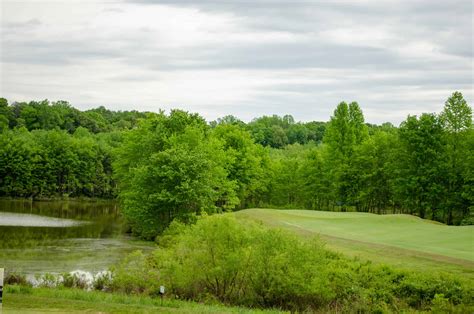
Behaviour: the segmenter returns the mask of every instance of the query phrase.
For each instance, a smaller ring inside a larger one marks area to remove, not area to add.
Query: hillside
[[[272,226],[276,226],[295,231],[299,234],[308,236],[319,235],[331,248],[348,255],[379,262],[383,262],[402,267],[421,269],[436,269],[473,276],[474,260],[474,228],[470,226],[450,226],[408,215],[379,215],[367,213],[342,212],[332,212],[301,210],[247,209],[236,213],[238,218],[256,220]]]

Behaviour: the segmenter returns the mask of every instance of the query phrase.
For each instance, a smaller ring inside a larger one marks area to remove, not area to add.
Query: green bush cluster
[[[67,272],[60,274],[45,273],[43,274],[37,274],[33,280],[28,280],[26,275],[15,272],[10,272],[6,274],[4,282],[8,286],[16,285],[45,288],[75,288],[87,290],[110,291],[112,284],[112,273],[109,271],[102,271],[95,274],[78,270],[71,272]],[[130,256],[135,258],[135,255]],[[118,279],[117,282],[121,282]]]
[[[6,285],[16,285],[14,284],[20,285],[24,285],[24,286],[28,285],[28,281],[25,275],[14,271],[12,272],[8,272],[5,274],[4,283]]]
[[[113,291],[123,292],[129,294],[142,294],[152,295],[156,294],[159,289],[159,273],[158,271],[147,257],[140,251],[136,251],[128,256],[119,264],[112,268],[113,278],[110,288]]]
[[[194,225],[185,225],[175,221],[158,241],[162,247],[149,256],[136,252],[113,270],[114,275],[113,290],[155,295],[160,285],[165,285],[169,294],[176,298],[200,301],[214,301],[228,304],[252,307],[285,309],[293,311],[353,311],[357,312],[376,311],[384,312],[408,309],[425,310],[448,308],[463,312],[474,310],[472,297],[474,290],[471,284],[446,274],[436,274],[416,273],[347,258],[327,250],[319,240],[307,241],[278,229],[269,229],[257,224],[238,221],[230,214],[201,217]]]

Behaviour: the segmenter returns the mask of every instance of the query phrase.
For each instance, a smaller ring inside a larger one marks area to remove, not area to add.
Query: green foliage
[[[130,256],[122,265],[122,270],[114,275],[121,279],[114,283],[115,290],[138,286],[145,294],[153,294],[157,284],[165,285],[172,296],[192,300],[200,301],[213,299],[228,304],[265,308],[279,308],[294,311],[349,311],[362,312],[375,311],[428,310],[432,308],[448,307],[457,310],[468,310],[473,308],[472,294],[474,290],[470,283],[445,274],[415,273],[345,258],[324,248],[319,240],[304,240],[278,229],[268,229],[248,221],[238,221],[229,214],[200,217],[193,226],[174,222],[163,238],[158,238],[162,247],[146,258],[140,252]],[[158,278],[153,281],[147,284],[148,278]],[[132,275],[122,279],[125,272]]]
[[[110,286],[110,290],[122,292],[128,294],[137,294],[144,293],[150,295],[156,294],[159,290],[161,276],[159,272],[151,266],[150,262],[141,251],[136,251],[125,258],[122,262],[111,269],[113,274],[113,280]]]
[[[61,278],[50,273],[46,273],[44,274],[35,276],[35,279],[38,287],[51,288],[57,287],[60,283],[61,282]]]
[[[462,132],[468,130],[472,127],[472,110],[465,100],[460,92],[454,92],[450,98],[445,102],[445,106],[442,113],[440,117],[442,121],[445,125],[447,131],[451,133],[457,133]]]
[[[314,146],[306,145],[293,144],[287,146],[283,149],[275,150],[271,150],[271,167],[269,173],[272,179],[270,183],[269,189],[271,192],[268,196],[267,202],[275,206],[282,207],[287,207],[291,208],[300,207],[302,203],[305,199],[301,192],[301,188],[303,184],[303,179],[301,175],[301,171],[306,155]]]
[[[294,118],[290,115],[286,115],[282,117],[275,115],[271,116],[265,116],[255,119],[247,125],[247,127],[255,140],[255,142],[265,146],[269,146],[275,148],[281,148],[289,144],[293,144],[297,143],[302,144],[306,144],[311,141],[316,142],[321,142],[325,131],[325,123],[321,122],[295,123]]]
[[[181,111],[172,111],[169,117],[163,114],[146,120],[137,128],[125,134],[123,145],[116,150],[115,174],[120,183],[120,195],[123,205],[122,210],[130,222],[134,232],[146,238],[153,238],[168,225],[173,218],[203,211],[210,212],[232,209],[238,202],[236,195],[236,181],[229,181],[226,167],[231,157],[225,154],[221,141],[211,136],[208,127],[201,117]]]
[[[474,129],[472,123],[472,110],[460,92],[454,92],[448,99],[441,114],[423,114],[418,117],[410,116],[397,128],[387,122],[379,126],[365,123],[361,107],[355,102],[338,104],[329,122],[296,122],[292,116],[263,116],[246,124],[231,114],[208,124],[198,115],[175,110],[169,115],[131,111],[111,111],[101,107],[81,112],[66,102],[35,101],[9,104],[5,98],[0,98],[0,196],[44,198],[51,197],[114,197],[120,194],[125,213],[135,232],[150,239],[163,230],[172,219],[203,211],[212,212],[252,207],[301,208],[340,211],[358,211],[382,213],[408,213],[455,225],[468,224],[474,212]]]
[[[112,277],[112,273],[108,271],[104,271],[97,273],[94,277],[93,284],[93,288],[96,290],[102,291],[106,291],[110,290],[113,282]]]
[[[353,146],[355,142],[355,138],[354,131],[351,126],[356,125],[355,120],[353,123],[349,113],[349,106],[345,102],[341,102],[337,107],[334,112],[334,114],[328,124],[326,132],[324,139],[324,142],[327,143],[330,148],[332,153],[338,157],[347,157],[352,151]]]
[[[25,275],[12,271],[14,272],[7,272],[5,275],[4,281],[4,285],[21,285],[25,286],[29,285],[29,284]]]
[[[60,129],[72,134],[79,127],[83,127],[94,133],[109,131],[129,129],[137,125],[138,121],[146,116],[147,113],[132,111],[120,111],[114,112],[101,107],[82,112],[74,108],[67,101],[58,101],[50,103],[49,100],[14,103],[9,107],[6,99],[0,98],[0,131],[3,127],[6,120],[7,128],[24,127],[31,131],[32,130],[41,129],[45,130]]]
[[[227,160],[225,167],[227,171],[227,180],[236,184],[236,195],[241,208],[252,206],[258,206],[260,201],[260,196],[267,191],[269,181],[268,172],[269,174],[270,162],[268,152],[259,145],[255,144],[249,132],[247,131],[238,124],[220,124],[213,129],[213,136],[223,143],[223,147]]]
[[[70,196],[109,197],[114,195],[113,187],[114,183],[111,177],[111,147],[98,138],[90,134],[84,128],[78,128],[74,135],[58,130],[37,130],[29,132],[23,128],[6,131],[0,134],[0,196],[31,197]]]
[[[65,273],[63,274],[62,275],[62,280],[61,284],[65,287],[69,288],[73,288],[86,289],[88,285],[87,281],[82,278],[78,274],[74,273]]]
[[[328,125],[324,140],[327,145],[326,158],[330,170],[329,174],[329,179],[332,183],[332,201],[341,206],[343,211],[347,210],[347,205],[352,204],[351,200],[355,193],[354,178],[351,164],[352,160],[351,157],[357,145],[359,145],[367,138],[368,134],[367,128],[364,122],[364,118],[359,106],[355,101],[348,105],[342,101],[337,107]]]
[[[436,294],[434,298],[433,298],[431,310],[434,313],[454,313],[456,312],[454,308],[450,303],[448,298],[447,298],[442,294]]]
[[[354,102],[348,105],[344,102],[338,105],[326,128],[323,144],[315,147],[308,145],[298,153],[294,154],[285,153],[295,149],[289,146],[272,155],[271,179],[268,192],[265,198],[267,206],[275,206],[279,208],[301,208],[325,210],[358,211],[382,213],[408,213],[452,224],[468,223],[474,209],[474,158],[472,152],[474,148],[474,132],[472,126],[472,110],[459,92],[455,92],[446,102],[446,106],[440,116],[433,114],[423,114],[419,117],[409,116],[398,129],[388,123],[378,126],[366,125],[360,107]],[[274,117],[271,121],[280,121]]]
[[[211,297],[221,302],[251,306],[288,308],[302,310],[311,305],[319,306],[328,303],[333,294],[330,290],[323,287],[319,276],[325,273],[323,265],[328,253],[324,250],[319,242],[302,243],[296,237],[279,230],[266,229],[258,225],[238,223],[232,216],[214,215],[199,219],[195,225],[186,226],[174,224],[172,233],[173,241],[159,242],[166,247],[156,251],[150,259],[162,276],[161,280],[177,297],[198,300],[206,300]]]
[[[396,167],[400,170],[397,179],[397,198],[404,207],[416,212],[423,218],[429,209],[434,213],[441,200],[440,197],[445,193],[443,181],[444,177],[444,156],[443,129],[438,117],[433,114],[422,114],[419,119],[415,116],[409,116],[406,121],[402,123],[399,132],[401,146],[400,147],[398,158],[399,165]]]

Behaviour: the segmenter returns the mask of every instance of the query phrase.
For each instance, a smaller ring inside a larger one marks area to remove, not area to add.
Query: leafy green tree
[[[304,144],[308,142],[308,134],[309,132],[305,125],[301,123],[294,123],[289,126],[289,127],[287,131],[287,135],[288,141],[289,144],[293,144],[297,143]]]
[[[462,165],[462,176],[463,182],[461,190],[463,202],[461,208],[463,221],[459,222],[462,224],[467,224],[471,225],[474,224],[474,154],[471,153],[474,151],[474,129],[472,128],[466,132],[466,135],[463,141],[463,151],[465,152]]]
[[[321,143],[325,134],[326,128],[326,122],[318,122],[315,121],[311,122],[305,123],[305,128],[307,129],[308,135],[307,137],[308,141],[312,141],[316,143]]]
[[[444,131],[440,120],[435,114],[422,114],[419,118],[415,116],[410,116],[401,125],[399,130],[400,142],[401,146],[398,158],[398,174],[397,178],[398,200],[404,207],[409,209],[411,213],[417,213],[420,217],[424,218],[426,213],[431,210],[434,216],[439,207],[441,200],[441,196],[446,193],[443,180],[446,176],[445,162],[443,159],[445,147],[444,142]]]
[[[320,210],[329,210],[333,209],[332,205],[335,198],[335,190],[336,184],[332,179],[332,175],[329,161],[330,155],[327,146],[320,146],[309,150],[309,151],[303,160],[299,172],[301,185],[298,190],[302,192],[303,203],[306,208]]]
[[[174,109],[168,117],[162,113],[156,117],[145,120],[139,127],[126,134],[122,146],[118,148],[115,166],[115,172],[120,184],[120,190],[119,195],[122,201],[122,210],[131,224],[133,231],[143,237],[148,238],[154,237],[168,225],[172,219],[203,211],[212,212],[225,209],[232,209],[238,201],[235,194],[236,182],[227,180],[228,173],[225,167],[227,160],[220,141],[209,136],[208,127],[201,117]]]
[[[267,192],[269,177],[269,159],[268,152],[262,146],[255,144],[249,132],[244,129],[237,124],[220,124],[213,129],[213,135],[223,142],[223,146],[227,159],[226,167],[228,175],[227,179],[237,184],[237,194],[241,208],[252,206],[257,206],[261,201],[261,195]]]
[[[64,101],[57,101],[52,103],[51,108],[52,111],[56,112],[58,117],[60,118],[58,122],[58,126],[60,129],[68,131],[69,133],[73,133],[76,129],[76,128],[80,126],[80,115],[81,115],[80,111],[72,107],[68,102]]]
[[[455,213],[460,218],[469,215],[469,207],[472,206],[472,200],[466,198],[469,194],[464,192],[470,184],[470,179],[465,176],[471,172],[472,164],[468,163],[469,156],[473,152],[466,143],[468,143],[468,137],[472,128],[472,110],[460,92],[454,92],[448,99],[440,116],[440,118],[446,132],[446,138],[447,144],[446,155],[448,164],[447,181],[447,191],[445,200],[443,205],[447,223],[452,224]]]
[[[364,117],[362,111],[359,106],[357,102],[353,102],[349,104],[349,118],[350,124],[354,138],[355,144],[359,144],[363,142],[368,136],[368,130],[365,124]]]
[[[357,103],[353,102],[348,106],[345,102],[341,102],[337,107],[327,126],[324,141],[327,144],[329,153],[330,172],[332,179],[336,186],[335,200],[338,205],[342,205],[342,210],[345,210],[350,201],[357,192],[357,187],[353,184],[356,179],[353,177],[354,172],[350,171],[350,158],[356,146],[362,143],[368,136],[367,128],[364,123],[363,113]]]
[[[378,131],[356,148],[351,159],[350,171],[355,179],[351,184],[356,187],[352,199],[352,203],[356,204],[358,211],[366,211],[380,213],[384,210],[393,206],[393,169],[392,165],[394,161],[398,138],[395,134],[382,131]]]
[[[462,93],[458,92],[454,92],[451,97],[449,97],[445,104],[443,111],[440,118],[444,125],[447,131],[453,134],[458,134],[468,130],[472,127],[472,108],[468,105],[466,101],[463,97]]]
[[[249,129],[256,142],[264,146],[270,146],[274,148],[280,148],[288,144],[288,136],[287,138],[286,130],[290,124],[294,121],[292,117],[288,115],[283,118],[276,115],[270,116],[264,116],[254,120],[248,124]]]
[[[349,114],[349,107],[345,102],[341,102],[337,107],[327,126],[324,141],[327,144],[334,154],[341,157],[347,157],[352,151],[355,140],[354,134],[352,130],[351,122]]]
[[[345,157],[349,156],[353,151],[355,145],[363,142],[368,136],[367,126],[364,123],[364,119],[363,114],[359,106],[356,102],[352,102],[349,106],[344,102],[341,102],[335,110],[333,115],[328,123],[324,139],[324,142],[328,144],[335,154]]]
[[[32,197],[65,196],[114,197],[119,192],[127,215],[135,231],[145,237],[151,237],[165,227],[172,218],[204,210],[209,212],[264,205],[333,210],[339,209],[378,212],[394,209],[454,224],[468,224],[474,221],[474,179],[472,110],[460,92],[454,92],[448,99],[440,116],[425,113],[419,117],[408,117],[399,129],[388,123],[380,125],[366,124],[361,108],[356,102],[339,104],[329,122],[296,122],[291,115],[258,117],[248,124],[230,115],[208,124],[200,116],[176,110],[170,114],[129,111],[111,111],[102,106],[81,112],[65,101],[34,101],[9,104],[6,99],[0,97],[0,196],[21,196]]]
[[[12,113],[7,100],[4,98],[0,98],[0,133],[6,130],[8,130],[12,119]]]
[[[232,115],[227,115],[225,116],[216,120],[218,121],[214,121],[209,124],[213,127],[215,127],[218,125],[227,125],[225,124],[237,125],[242,127],[246,124],[245,123],[236,117]]]
[[[25,128],[13,131],[5,131],[0,134],[0,193],[4,195],[20,197],[24,196],[28,196],[35,182],[32,177],[32,171],[34,166],[33,162],[36,146],[29,133]]]
[[[284,149],[273,149],[271,152],[271,159],[272,157],[271,167],[272,179],[270,183],[269,203],[281,207],[300,208],[304,206],[305,200],[304,190],[302,187],[302,173],[301,168],[308,153],[313,147],[309,145],[304,146],[299,144],[287,145]]]

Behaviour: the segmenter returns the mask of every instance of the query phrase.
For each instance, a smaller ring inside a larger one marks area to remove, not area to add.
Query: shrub
[[[29,285],[28,281],[25,275],[15,272],[7,272],[4,279],[4,284],[7,285]]]
[[[449,313],[453,311],[452,306],[447,298],[445,298],[443,294],[436,294],[433,299],[431,309],[433,313]]]
[[[247,244],[250,239],[242,230],[243,226],[224,221],[217,225],[214,219],[205,219],[208,223],[204,224],[200,221],[195,225],[183,229],[181,224],[174,224],[164,238],[167,248],[162,250],[157,250],[154,255],[153,260],[155,267],[162,270],[162,278],[174,293],[186,298],[207,299],[211,296],[221,301],[234,301],[235,295],[239,294],[243,284],[244,274],[241,270],[248,256]],[[173,240],[169,239],[169,235],[175,233]],[[176,230],[182,231],[176,235]]]
[[[460,225],[465,226],[470,225],[474,225],[474,216],[470,216],[465,218],[460,222]]]
[[[159,288],[159,280],[160,278],[159,273],[150,263],[149,259],[140,251],[136,251],[128,256],[119,264],[111,269],[113,278],[113,280],[110,285],[110,290],[136,294],[142,293],[149,294],[154,294]]]
[[[93,284],[93,288],[96,290],[104,291],[108,291],[112,285],[112,273],[109,271],[101,271],[94,276]]]
[[[222,302],[250,306],[287,308],[301,311],[310,308],[316,308],[329,304],[337,295],[327,284],[329,276],[326,267],[329,261],[334,255],[325,250],[319,241],[303,242],[294,235],[280,230],[268,229],[253,223],[244,224],[236,221],[231,215],[215,215],[200,219],[192,226],[185,226],[177,223],[173,224],[160,242],[166,248],[157,250],[153,255],[154,267],[160,270],[163,280],[174,294],[187,299],[206,300],[213,298]]]
[[[36,275],[35,278],[36,279],[35,286],[42,287],[50,288],[57,287],[60,282],[61,282],[60,278],[50,273],[46,273],[42,275]]]
[[[235,305],[270,308],[278,308],[302,312],[310,311],[338,312],[399,312],[409,308],[420,310],[452,308],[459,312],[473,312],[472,301],[473,289],[472,284],[447,275],[409,272],[344,257],[326,249],[318,239],[304,240],[282,230],[266,228],[255,223],[237,221],[232,215],[214,215],[200,218],[193,226],[174,222],[159,241],[161,247],[148,257],[137,251],[115,268],[112,286],[115,290],[134,293],[155,294],[161,284],[165,285],[170,296],[207,302],[212,300]]]
[[[72,288],[86,289],[90,289],[93,287],[94,283],[94,278],[92,274],[88,272],[77,270],[69,273],[65,273],[59,278],[59,282],[65,287]]]

